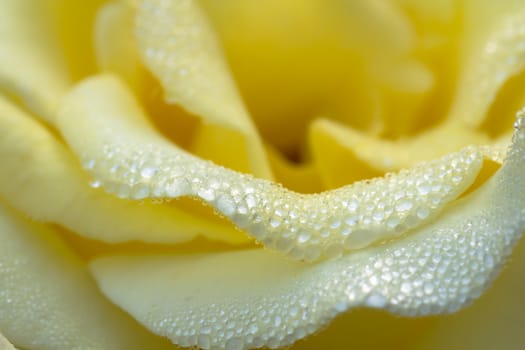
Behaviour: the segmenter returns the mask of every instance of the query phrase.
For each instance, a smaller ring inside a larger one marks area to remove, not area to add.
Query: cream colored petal
[[[60,224],[86,237],[111,242],[119,242],[137,240],[149,242],[172,243],[191,240],[199,235],[232,243],[246,242],[245,236],[230,227],[209,222],[166,205],[157,205],[150,202],[141,203],[118,199],[105,193],[99,189],[94,189],[89,186],[90,179],[82,171],[77,161],[64,145],[41,125],[3,98],[0,98],[0,156],[2,163],[0,170],[0,195],[8,199],[11,205],[36,219]]]
[[[266,150],[268,157],[276,178],[276,181],[280,183],[285,187],[291,190],[302,193],[317,193],[323,191],[324,189],[320,180],[318,172],[314,164],[311,162],[296,163],[283,157],[283,155],[272,147],[268,146]]]
[[[128,4],[122,2],[124,1],[113,1],[104,5],[98,10],[94,26],[94,46],[98,65],[101,70],[114,72],[124,79],[131,86],[137,91],[140,77],[140,63],[135,39],[133,35],[135,10]]]
[[[414,349],[421,350],[437,350],[441,349],[456,350],[490,350],[494,349],[519,350],[525,348],[525,334],[522,326],[525,322],[525,315],[523,311],[523,294],[525,290],[525,281],[522,277],[525,272],[525,241],[521,240],[508,263],[501,276],[487,292],[472,306],[456,314],[438,320],[435,326],[429,329],[428,333],[420,338],[419,345]],[[471,337],[474,329],[475,335]]]
[[[16,350],[16,349],[0,332],[0,350]]]
[[[169,337],[174,343],[186,346],[198,346],[204,349],[219,348],[233,350],[266,346],[272,349],[285,346],[318,330],[340,313],[359,306],[384,309],[398,315],[419,316],[454,312],[469,304],[487,288],[505,261],[525,227],[525,178],[521,175],[525,169],[525,113],[519,123],[514,145],[502,168],[481,188],[446,208],[437,220],[415,230],[406,238],[315,264],[296,262],[266,250],[254,250],[195,256],[115,256],[96,259],[91,265],[91,269],[103,292],[113,301],[127,311],[154,333]]]
[[[476,127],[481,125],[497,94],[508,80],[525,69],[525,4],[521,1],[509,0],[497,2],[469,0],[465,2],[463,10],[465,14],[465,31],[463,40],[460,44],[460,74],[458,84],[458,91],[454,99],[455,102],[450,112],[449,119],[462,121],[470,127]]]
[[[19,97],[37,114],[46,119],[51,120],[59,99],[68,86],[69,80],[65,60],[61,55],[60,44],[53,31],[52,16],[50,7],[47,1],[18,0],[3,0],[0,5],[0,90],[15,94]]]
[[[245,140],[245,152],[252,173],[264,178],[271,178],[271,173],[260,138],[244,106],[228,68],[213,30],[195,0],[175,1],[145,0],[138,5],[136,23],[136,34],[141,58],[148,69],[159,79],[163,86],[166,100],[170,103],[179,104],[191,113],[202,118],[205,128],[207,123],[218,125],[239,132]],[[215,147],[222,147],[219,143]]]
[[[361,248],[374,242],[392,238],[435,217],[446,204],[458,196],[473,183],[482,165],[483,155],[472,146],[436,160],[420,164],[409,170],[387,176],[358,183],[335,190],[311,195],[300,194],[283,188],[274,183],[220,167],[189,154],[169,142],[154,130],[131,94],[120,81],[111,76],[98,76],[81,83],[65,97],[58,118],[61,131],[72,148],[83,161],[85,168],[90,171],[106,190],[124,198],[140,200],[146,198],[175,198],[181,196],[194,196],[209,204],[268,247],[281,251],[296,259],[316,260],[323,257],[338,255],[344,251]]]
[[[379,175],[388,172],[411,167],[418,162],[439,157],[470,145],[483,145],[492,143],[488,136],[481,133],[459,125],[448,123],[420,134],[416,137],[396,140],[379,139],[365,134],[336,122],[325,119],[319,119],[312,124],[310,131],[310,143],[313,156],[325,185],[330,188],[338,186],[348,182]],[[353,174],[341,172],[345,164],[350,162],[355,162],[360,172],[354,175],[358,178],[352,178]],[[489,159],[502,161],[497,155],[492,155],[492,150],[487,148],[485,154]]]
[[[169,348],[165,341],[147,332],[133,320],[110,303],[101,295],[80,261],[70,253],[67,247],[56,238],[56,233],[45,227],[31,222],[1,204],[0,209],[0,283],[0,328],[5,336],[18,346],[32,350],[47,349],[143,349],[147,348],[164,349]]]

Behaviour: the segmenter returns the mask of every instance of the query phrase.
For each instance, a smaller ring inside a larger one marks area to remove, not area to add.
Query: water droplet
[[[428,295],[432,294],[434,287],[433,283],[429,282],[425,282],[423,288],[425,293]]]
[[[494,266],[494,260],[491,254],[486,254],[484,258],[484,262],[485,266],[489,269],[492,269]]]
[[[157,169],[153,167],[146,167],[142,169],[140,173],[143,178],[145,179],[149,179],[153,177],[157,172]]]
[[[422,195],[426,195],[430,193],[431,191],[431,186],[427,184],[421,184],[417,189],[419,194]]]
[[[188,182],[184,179],[181,179],[175,178],[168,181],[165,188],[166,194],[169,197],[175,198],[180,196],[185,195],[191,192],[191,188]]]
[[[239,338],[233,338],[231,339],[230,339],[226,342],[225,347],[226,350],[242,350],[244,345],[243,341]]]
[[[197,343],[198,347],[204,350],[209,349],[211,345],[210,338],[209,336],[201,334],[202,335],[199,335],[197,339]]]
[[[276,228],[280,226],[281,222],[281,220],[276,218],[271,218],[269,222],[269,223],[272,228]]]
[[[417,211],[417,217],[422,220],[427,218],[430,214],[430,212],[428,208],[424,207],[420,207]]]
[[[305,243],[310,240],[311,236],[311,234],[307,231],[303,230],[298,234],[297,239],[298,243],[302,244]]]
[[[401,284],[400,291],[403,293],[407,294],[411,292],[412,291],[412,287],[410,283],[408,282],[404,282]]]
[[[400,223],[400,219],[396,216],[394,216],[387,219],[386,223],[387,227],[392,228],[390,229],[396,228]]]
[[[234,201],[228,196],[226,195],[222,195],[217,201],[217,209],[222,213],[227,216],[230,216],[234,214],[236,210],[236,206]]]
[[[372,216],[375,221],[380,221],[384,219],[384,212],[382,211],[377,211],[375,212],[374,212],[373,216]]]
[[[340,227],[341,223],[341,221],[339,220],[335,220],[330,224],[330,228],[332,229],[336,229]]]
[[[131,197],[136,200],[139,200],[147,198],[149,195],[150,191],[149,187],[145,184],[141,184],[137,186],[134,186],[131,191]]]
[[[96,180],[93,180],[95,181],[90,182],[90,187],[95,188],[99,188],[103,185],[102,184],[100,181]]]
[[[402,201],[398,203],[397,203],[396,207],[396,211],[402,212],[406,211],[408,211],[413,208],[413,203],[409,201]]]
[[[354,226],[356,225],[358,221],[358,217],[356,216],[351,216],[345,219],[345,223],[350,226]]]
[[[367,306],[374,308],[381,308],[385,307],[387,303],[387,299],[381,294],[377,293],[373,293],[368,296],[368,297],[365,302]]]
[[[208,201],[213,201],[215,198],[215,192],[211,189],[207,188],[203,188],[198,190],[197,195],[203,199],[204,200],[210,202]]]
[[[86,170],[90,170],[94,169],[95,165],[96,165],[96,161],[92,159],[88,159],[90,160],[86,160],[83,165]]]
[[[122,198],[128,198],[130,194],[130,187],[126,184],[120,184],[117,189],[116,193],[117,197]]]
[[[246,194],[245,200],[247,207],[251,209],[255,207],[256,207],[257,203],[256,197],[252,194],[248,194],[247,196]]]

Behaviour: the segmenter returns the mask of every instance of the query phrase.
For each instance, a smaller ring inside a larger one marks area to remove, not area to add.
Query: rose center
[[[411,134],[438,121],[448,106],[449,90],[436,88],[452,76],[453,65],[450,61],[432,62],[424,57],[435,57],[436,52],[428,56],[422,47],[425,37],[416,39],[409,16],[386,5],[345,4],[335,1],[269,1],[262,6],[258,1],[243,1],[219,2],[208,0],[202,4],[219,35],[230,67],[246,105],[264,139],[291,160],[302,161],[308,157],[308,131],[312,121],[318,118],[330,118],[348,127],[381,137],[394,138]],[[442,50],[453,44],[445,41],[427,50]],[[436,70],[441,76],[436,81]],[[425,119],[417,118],[423,114]]]

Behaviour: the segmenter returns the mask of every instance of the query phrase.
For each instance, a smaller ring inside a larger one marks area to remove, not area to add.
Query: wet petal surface
[[[161,349],[169,348],[165,341],[148,333],[127,315],[108,302],[99,291],[83,265],[56,236],[55,232],[43,226],[30,222],[1,203],[0,208],[0,283],[0,328],[5,336],[18,346],[29,349],[59,349],[82,348],[113,349],[142,349],[150,347]]]
[[[16,350],[14,346],[0,333],[0,349],[3,350]]]
[[[511,0],[498,3],[471,1],[466,1],[464,10],[466,15],[465,22],[466,31],[461,46],[460,59],[462,67],[458,83],[458,92],[448,118],[452,120],[459,120],[471,127],[478,127],[483,123],[491,106],[504,85],[508,80],[525,69],[525,12],[520,2]]]
[[[232,243],[246,242],[246,238],[231,227],[210,222],[200,217],[189,214],[176,208],[150,203],[142,203],[119,199],[89,186],[90,179],[83,172],[77,159],[51,132],[4,98],[0,97],[0,156],[2,160],[2,167],[0,171],[0,195],[7,199],[11,205],[37,220],[58,223],[83,236],[108,242],[122,242],[134,240],[161,243],[175,243],[191,240],[199,235]]]
[[[249,171],[261,177],[271,178],[271,171],[267,162],[261,140],[244,106],[221,51],[220,45],[205,15],[195,0],[173,1],[145,0],[138,5],[136,23],[136,36],[141,57],[145,65],[159,80],[163,86],[166,100],[170,103],[179,104],[191,113],[201,118],[204,122],[203,128],[207,128],[209,123],[212,130],[217,126],[235,131],[242,136],[243,142],[237,152],[244,152],[249,164]],[[221,148],[229,144],[230,140],[226,139],[214,146]]]
[[[106,190],[120,197],[139,200],[146,198],[175,198],[181,196],[194,196],[209,204],[268,247],[281,251],[296,259],[312,260],[341,254],[345,250],[352,250],[364,247],[374,242],[392,238],[431,219],[448,203],[459,196],[475,179],[483,161],[483,154],[475,148],[469,147],[436,160],[423,163],[409,170],[314,195],[305,195],[287,190],[271,182],[220,167],[191,155],[165,140],[152,128],[129,92],[122,83],[110,76],[100,76],[81,83],[64,99],[59,118],[59,126],[71,147],[83,161],[85,167]]]
[[[521,175],[525,169],[525,121],[523,113],[519,119],[513,145],[502,168],[479,189],[446,208],[437,220],[413,231],[408,237],[313,265],[292,261],[266,250],[256,250],[187,257],[161,256],[115,256],[96,259],[90,267],[105,294],[155,333],[169,337],[173,342],[185,346],[195,345],[205,348],[245,349],[264,346],[275,348],[287,345],[317,330],[340,313],[357,306],[365,306],[384,309],[399,315],[427,315],[453,312],[468,304],[482,293],[496,275],[525,227],[524,198],[525,180]]]

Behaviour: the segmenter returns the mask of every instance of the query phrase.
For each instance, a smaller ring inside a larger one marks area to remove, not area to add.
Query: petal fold
[[[89,186],[90,178],[84,174],[77,160],[64,145],[53,136],[48,130],[5,99],[0,97],[0,156],[2,163],[0,170],[0,195],[7,199],[12,206],[34,218],[43,221],[58,223],[86,237],[111,242],[122,242],[134,240],[159,243],[176,243],[190,240],[199,235],[232,243],[246,242],[246,237],[227,225],[213,223],[170,206],[121,200]]]
[[[525,8],[520,1],[501,1],[497,4],[490,2],[466,1],[464,10],[465,16],[465,31],[463,40],[460,44],[460,73],[457,92],[448,119],[460,121],[471,127],[478,127],[483,123],[489,109],[495,100],[498,93],[509,79],[523,71],[525,67]]]
[[[334,188],[358,180],[382,175],[384,173],[412,167],[416,164],[423,161],[437,158],[456,151],[469,145],[492,145],[486,148],[485,156],[490,159],[501,163],[502,159],[495,151],[502,148],[493,144],[487,135],[456,123],[446,123],[413,137],[402,138],[397,140],[381,139],[361,132],[335,121],[322,118],[317,120],[311,125],[309,139],[314,160],[326,188]],[[355,164],[356,172],[345,171],[346,164],[350,162]],[[503,147],[504,154],[507,147]]]
[[[141,75],[140,64],[136,45],[136,41],[133,35],[135,11],[132,6],[121,1],[112,1],[102,6],[98,11],[95,19],[94,30],[94,46],[98,67],[103,71],[110,71],[116,73],[125,80],[134,90],[139,91],[139,86]]]
[[[525,273],[525,241],[521,240],[512,254],[512,259],[502,272],[500,277],[496,280],[494,286],[490,289],[472,306],[448,317],[439,318],[426,334],[419,338],[415,350],[438,350],[442,349],[455,350],[471,349],[482,350],[490,350],[499,348],[509,350],[519,350],[525,347],[525,335],[521,326],[525,323],[525,315],[520,307],[525,289],[525,280],[519,277]],[[474,326],[476,330],[476,337],[464,336],[471,333]]]
[[[36,114],[51,121],[60,96],[66,91],[69,80],[65,59],[60,53],[60,43],[53,30],[53,19],[50,6],[47,1],[14,0],[2,1],[0,9],[0,89],[18,95]]]
[[[396,314],[412,316],[451,313],[471,303],[489,286],[525,228],[525,178],[521,175],[525,170],[525,112],[520,112],[513,144],[501,169],[479,189],[446,208],[437,220],[419,228],[406,238],[315,264],[307,264],[289,260],[268,250],[254,250],[195,256],[112,256],[96,259],[91,265],[91,270],[104,293],[153,332],[169,337],[175,343],[184,346],[198,346],[204,349],[245,349],[259,347],[276,348],[286,346],[318,330],[337,315],[358,306],[384,309]]]
[[[14,346],[0,333],[0,350],[16,350]]]
[[[204,119],[204,129],[207,124],[217,125],[236,131],[245,139],[246,158],[251,168],[245,170],[250,171],[263,178],[271,178],[271,173],[261,140],[242,102],[214,32],[206,17],[195,0],[176,1],[145,0],[138,5],[135,30],[140,54],[143,62],[162,84],[167,102],[179,104],[191,113]],[[221,144],[217,142],[216,147],[220,148]]]
[[[133,320],[110,303],[101,295],[93,281],[80,261],[72,255],[64,244],[56,238],[55,232],[43,226],[31,222],[0,203],[0,286],[0,329],[15,345],[29,349],[71,349],[75,348],[118,349],[143,349],[151,347],[161,349],[169,348],[165,341],[147,332]]]
[[[305,195],[285,189],[275,183],[223,168],[198,158],[173,145],[154,130],[131,94],[120,81],[111,76],[100,76],[82,82],[66,96],[59,115],[60,129],[73,150],[82,160],[85,167],[106,190],[120,197],[138,200],[146,198],[176,198],[182,196],[194,196],[207,203],[268,247],[278,250],[296,259],[312,260],[341,254],[345,250],[354,250],[378,241],[390,239],[434,218],[447,203],[456,198],[472,184],[482,165],[483,155],[473,146],[435,160],[419,164],[412,169],[317,194]]]

